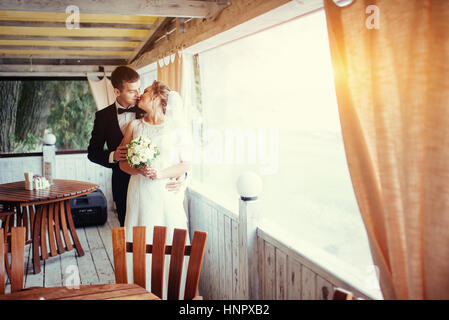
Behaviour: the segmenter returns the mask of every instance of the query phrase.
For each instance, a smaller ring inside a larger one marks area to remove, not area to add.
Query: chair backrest
[[[166,245],[166,238],[167,228],[162,226],[155,226],[153,234],[153,243],[150,245],[145,243],[146,227],[138,226],[133,228],[133,242],[125,242],[125,228],[121,227],[112,229],[114,262],[116,283],[128,283],[127,275],[126,252],[133,252],[133,273],[134,283],[146,288],[146,263],[145,254],[152,254],[151,279],[151,289],[152,293],[162,298],[163,288],[165,255],[170,255],[170,262],[167,295],[167,300],[175,300],[179,299],[182,272],[183,268],[184,256],[190,256],[187,272],[184,299],[189,300],[193,299],[196,295],[198,287],[207,238],[207,232],[195,231],[191,245],[186,246],[187,230],[183,229],[174,229],[172,245]]]
[[[353,300],[353,296],[351,292],[348,291],[341,288],[336,288],[334,289],[333,300]]]
[[[11,230],[11,263],[10,270],[11,292],[21,291],[23,288],[24,268],[25,234],[25,227],[13,227]],[[4,229],[0,229],[0,294],[5,294],[5,265],[9,264],[8,257],[8,246],[5,238]]]

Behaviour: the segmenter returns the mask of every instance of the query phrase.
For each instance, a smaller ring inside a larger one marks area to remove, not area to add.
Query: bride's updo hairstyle
[[[170,90],[168,86],[165,84],[159,81],[155,80],[152,84],[150,88],[150,91],[152,96],[155,100],[159,100],[161,106],[163,111],[164,115],[166,114],[166,109],[168,101],[168,98]]]

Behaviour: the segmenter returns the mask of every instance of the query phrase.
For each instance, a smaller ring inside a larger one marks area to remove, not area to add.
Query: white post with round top
[[[241,299],[247,299],[254,300],[261,299],[259,277],[257,237],[259,202],[258,197],[262,190],[262,179],[256,174],[252,172],[245,172],[237,179],[237,189],[240,196],[239,203],[239,257],[241,289]]]

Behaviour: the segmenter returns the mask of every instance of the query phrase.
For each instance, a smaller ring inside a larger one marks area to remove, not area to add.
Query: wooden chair
[[[336,288],[334,289],[333,300],[353,300],[353,296],[351,292],[348,291],[341,288]]]
[[[187,272],[184,299],[189,300],[203,299],[197,296],[196,297],[208,233],[199,231],[194,232],[192,244],[186,246],[187,230],[183,229],[174,229],[173,240],[172,245],[166,245],[166,237],[167,227],[155,226],[153,236],[153,245],[147,245],[145,237],[146,233],[146,227],[138,226],[133,228],[133,242],[125,242],[125,228],[121,227],[112,229],[114,263],[115,271],[116,283],[128,283],[127,275],[126,252],[133,252],[133,271],[134,283],[146,289],[146,269],[145,254],[152,254],[151,279],[151,292],[162,299],[163,287],[165,255],[170,255],[170,262],[167,295],[167,300],[178,300],[180,292],[182,270],[185,255],[190,257]]]
[[[0,209],[0,228],[4,228],[5,242],[8,235],[9,237],[10,235],[10,229],[13,225],[14,224],[14,220],[13,216],[17,213],[15,211],[10,208],[6,208],[2,206]]]
[[[11,288],[11,292],[19,291],[23,289],[24,267],[24,259],[25,237],[25,227],[12,227],[11,230],[11,263],[10,270]],[[5,238],[4,229],[0,229],[0,294],[5,294],[5,265],[9,265],[7,251],[8,253],[7,245],[5,245]]]

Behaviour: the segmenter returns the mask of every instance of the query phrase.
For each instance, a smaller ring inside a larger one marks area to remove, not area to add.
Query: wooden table
[[[161,300],[156,295],[135,284],[104,284],[102,285],[89,285],[79,286],[79,289],[70,289],[66,287],[55,287],[26,289],[22,291],[17,292],[0,296],[0,300]]]
[[[71,212],[69,199],[95,191],[99,186],[92,183],[69,180],[62,180],[54,179],[50,188],[30,191],[24,188],[24,181],[2,184],[0,186],[0,202],[6,210],[15,210],[15,222],[14,221],[14,216],[7,216],[2,226],[7,234],[9,228],[15,225],[20,226],[24,225],[26,227],[27,243],[32,243],[33,249],[33,261],[34,273],[40,273],[40,259],[44,260],[51,256],[55,256],[71,250],[75,247],[79,256],[83,256],[84,252],[79,241],[73,221]],[[49,251],[47,247],[47,234],[48,239]]]

